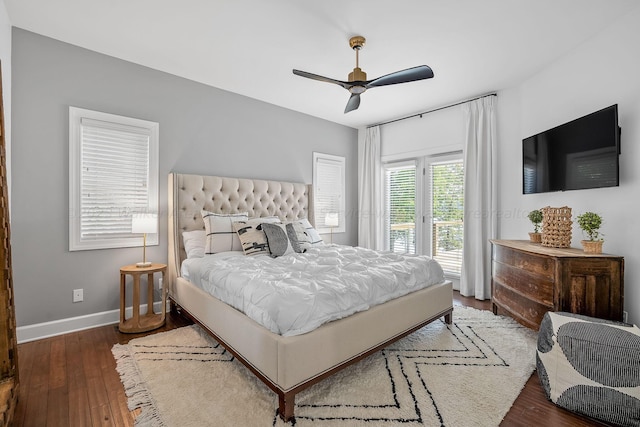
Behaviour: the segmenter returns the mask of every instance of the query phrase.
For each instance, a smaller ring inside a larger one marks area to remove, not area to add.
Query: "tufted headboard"
[[[182,231],[204,230],[204,224],[201,214],[202,209],[217,213],[229,213],[248,212],[249,217],[279,216],[283,220],[307,218],[314,225],[312,187],[308,184],[261,180],[171,173],[169,177],[168,189],[169,229],[169,278],[171,282],[177,277],[181,263],[186,257],[182,236]]]

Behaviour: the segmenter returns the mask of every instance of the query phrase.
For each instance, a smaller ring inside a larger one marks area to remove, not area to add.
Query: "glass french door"
[[[430,255],[440,263],[446,273],[457,276],[461,275],[463,242],[464,216],[464,170],[462,153],[431,158],[427,162],[429,196],[427,201],[430,221],[430,226],[426,233],[430,240]]]
[[[397,253],[425,254],[431,256],[439,262],[448,275],[459,276],[461,272],[464,210],[464,170],[462,152],[450,154],[426,157],[409,161],[389,163],[384,167],[385,191],[385,225],[386,249]]]

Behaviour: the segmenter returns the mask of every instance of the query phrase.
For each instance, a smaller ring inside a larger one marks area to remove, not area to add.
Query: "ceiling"
[[[4,0],[12,25],[59,40],[263,101],[352,127],[360,127],[420,112],[517,85],[640,5],[634,0],[243,0]],[[342,113],[350,94],[339,86],[292,75],[293,68],[345,81],[355,65],[355,55],[347,41],[354,35],[366,36],[367,44],[360,53],[360,65],[370,79],[422,64],[430,65],[436,75],[433,79],[371,89],[363,94],[360,109],[346,114]]]

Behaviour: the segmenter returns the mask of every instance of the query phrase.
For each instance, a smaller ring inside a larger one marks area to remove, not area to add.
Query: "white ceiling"
[[[614,22],[618,18],[639,5],[635,0],[238,0],[4,0],[12,25],[66,42],[270,103],[352,127],[359,127],[423,111],[518,84]],[[367,44],[360,54],[360,66],[371,79],[399,70],[423,64],[431,66],[435,74],[433,79],[371,89],[364,94],[359,110],[342,114],[350,93],[338,86],[292,75],[293,68],[345,81],[355,65],[355,55],[347,43],[352,35],[366,36]]]

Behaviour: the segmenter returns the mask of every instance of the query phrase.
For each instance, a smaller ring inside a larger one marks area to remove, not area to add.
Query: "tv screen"
[[[618,123],[617,104],[556,127],[523,140],[523,194],[619,186],[619,176],[620,130]]]

